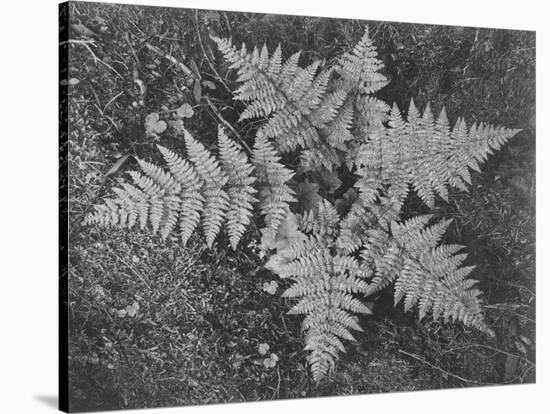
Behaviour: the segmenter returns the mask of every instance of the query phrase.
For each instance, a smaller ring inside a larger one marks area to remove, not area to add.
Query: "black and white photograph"
[[[535,185],[536,87],[536,39],[534,31],[198,9],[70,1],[59,6],[60,163],[65,175],[60,175],[60,226],[67,262],[60,269],[60,328],[60,376],[60,409],[74,412],[166,407],[536,383]]]
[[[540,413],[550,404],[548,342],[548,239],[550,221],[546,216],[550,143],[546,126],[550,29],[542,3],[532,0],[439,2],[434,0],[352,1],[157,0],[79,1],[30,0],[3,4],[2,43],[2,249],[0,412],[14,414],[67,412],[172,413],[294,413],[401,412],[414,413]]]

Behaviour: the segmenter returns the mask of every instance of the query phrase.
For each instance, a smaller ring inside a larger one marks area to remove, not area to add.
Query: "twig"
[[[211,69],[214,73],[216,77],[230,93],[231,95],[232,91],[231,90],[225,82],[221,77],[210,60],[203,44],[202,39],[200,34],[198,18],[198,11],[197,9],[195,13],[196,31],[197,37],[199,41],[200,46],[202,50],[206,60]]]
[[[113,251],[111,249],[111,252],[115,257],[132,271],[148,288],[152,291],[152,289],[149,283],[144,276],[143,276],[138,272],[129,264]]]
[[[105,112],[110,105],[124,93],[125,92],[120,92],[109,101],[105,106],[103,110],[103,114]]]
[[[118,76],[122,79],[124,79],[123,76],[110,65],[105,62],[97,57],[95,53],[92,50],[89,45],[95,45],[95,42],[92,40],[85,40],[69,39],[68,42],[70,44],[77,44],[82,45],[89,51],[93,58],[95,63],[99,62],[106,66],[108,68],[112,71]],[[59,44],[63,44],[67,42],[62,42]]]
[[[489,309],[494,309],[503,311],[508,312],[528,321],[534,324],[536,324],[536,320],[534,320],[526,316],[512,310],[505,307],[500,307],[496,305],[485,305],[482,307]]]
[[[484,383],[474,380],[472,380],[466,379],[450,372],[443,369],[433,364],[414,354],[409,353],[400,349],[397,351],[412,358],[417,360],[422,363],[427,365],[436,370],[449,376],[453,377],[466,383],[472,383],[480,385],[489,385],[488,383]]]
[[[278,398],[280,394],[280,386],[281,382],[280,369],[278,363],[277,365],[277,374],[278,378],[277,387],[274,391],[271,399],[273,399],[276,394]]]
[[[223,118],[215,106],[210,100],[208,97],[205,97],[210,107],[215,114],[218,119],[228,128],[229,128],[240,142],[244,148],[248,151],[249,154],[252,154],[252,150],[250,148],[242,138],[239,133],[235,130],[233,126]]]
[[[187,66],[183,63],[179,61],[172,56],[168,54],[163,53],[161,50],[154,46],[149,43],[144,44],[149,50],[158,55],[168,60],[172,63],[177,66],[183,71],[185,75],[193,79],[198,80],[197,75]]]
[[[526,358],[522,356],[514,354],[497,348],[485,345],[472,343],[474,344],[468,344],[464,346],[452,348],[447,350],[443,351],[443,353],[455,352],[455,351],[469,348],[474,347],[479,347],[483,348],[509,356],[514,357],[516,357],[527,362],[530,366],[534,366],[535,364]]]

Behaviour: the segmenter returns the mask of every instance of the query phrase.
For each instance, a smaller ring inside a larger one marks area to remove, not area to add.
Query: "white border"
[[[56,411],[37,397],[57,395],[57,0],[16,1],[2,3],[1,41],[2,45],[0,101],[2,105],[0,176],[1,181],[0,272],[2,283],[0,287],[0,357],[0,413],[40,413]],[[547,205],[548,139],[537,139],[538,201],[537,234],[538,278],[537,385],[373,395],[165,409],[149,409],[146,413],[239,413],[295,411],[312,412],[342,412],[346,410],[361,412],[459,413],[496,412],[500,413],[543,412],[543,404],[548,402],[548,378],[547,335],[543,328],[548,320],[546,260],[548,223],[544,213]],[[537,30],[537,79],[538,137],[548,137],[544,122],[548,113],[542,97],[548,97],[548,15],[541,0],[505,1],[483,1],[476,0],[442,1],[410,0],[376,1],[338,0],[332,2],[284,0],[269,2],[237,0],[141,1],[135,0],[122,3],[264,12],[382,20]]]

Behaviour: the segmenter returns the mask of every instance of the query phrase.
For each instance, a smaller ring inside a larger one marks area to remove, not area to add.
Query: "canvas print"
[[[535,339],[535,33],[529,31],[341,19],[97,3],[71,2],[60,5],[60,407],[67,412],[112,410],[532,383],[536,380]]]

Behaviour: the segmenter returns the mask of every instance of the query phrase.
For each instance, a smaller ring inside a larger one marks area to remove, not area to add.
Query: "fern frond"
[[[479,171],[479,166],[494,149],[498,149],[520,130],[474,124],[468,129],[464,120],[459,119],[451,131],[444,108],[436,121],[433,116],[429,104],[421,117],[411,99],[408,121],[404,121],[396,105],[392,108],[389,119],[389,128],[377,127],[369,129],[367,138],[360,146],[354,161],[360,178],[357,184],[363,198],[370,202],[376,199],[378,191],[386,186],[392,187],[391,198],[397,206],[401,205],[408,190],[410,184],[428,206],[433,207],[436,193],[446,201],[448,193],[447,185],[464,190],[471,181],[469,168]]]
[[[304,314],[303,328],[306,332],[306,350],[310,351],[308,359],[314,380],[319,381],[332,370],[339,353],[346,351],[341,339],[354,340],[350,330],[360,330],[355,313],[370,313],[370,309],[354,296],[368,292],[369,285],[365,280],[373,275],[371,269],[351,256],[335,252],[333,247],[339,232],[339,223],[340,219],[336,210],[327,200],[322,200],[317,209],[303,215],[298,220],[299,228],[307,237],[298,240],[275,254],[279,266],[275,269],[281,277],[289,278],[295,282],[283,293],[283,297],[301,299],[290,309],[289,314],[299,315]]]
[[[305,234],[315,234],[321,236],[333,236],[337,234],[339,219],[339,217],[334,207],[326,200],[321,200],[321,201],[316,212],[311,210],[298,217],[299,227]]]
[[[219,163],[201,143],[194,139],[190,133],[185,130],[184,137],[187,151],[189,158],[193,163],[197,172],[203,183],[202,193],[205,199],[202,223],[208,247],[212,246],[213,242],[219,231],[224,220],[225,215],[229,207],[229,197],[227,193],[223,188],[228,181],[228,177],[221,168]]]
[[[184,137],[190,162],[162,146],[157,146],[168,167],[168,172],[147,161],[137,160],[142,172],[130,171],[130,175],[135,185],[124,182],[121,188],[114,188],[115,198],[107,200],[85,219],[86,224],[132,228],[137,222],[143,230],[149,223],[154,234],[160,230],[160,235],[164,239],[179,225],[179,232],[184,245],[195,231],[201,219],[207,244],[210,248],[223,223],[226,222],[231,245],[235,249],[251,220],[256,190],[255,185],[254,168],[237,144],[228,138],[220,127],[218,134],[219,161],[200,143],[193,138],[189,132],[184,131]],[[268,175],[272,177],[273,171],[269,170]]]
[[[258,191],[252,186],[257,179],[251,175],[255,167],[249,163],[245,154],[239,149],[237,145],[226,136],[221,126],[218,132],[218,141],[221,161],[225,171],[227,172],[229,189],[227,191],[229,199],[229,204],[227,216],[227,225],[232,247],[236,249],[238,243],[250,222],[252,216],[253,204],[258,201],[253,195]]]
[[[480,291],[471,287],[477,282],[466,277],[472,272],[473,267],[460,267],[467,256],[463,254],[454,254],[463,247],[457,245],[437,246],[441,237],[449,225],[450,221],[441,221],[431,226],[426,226],[431,216],[421,216],[409,220],[403,223],[393,223],[392,228],[394,243],[389,247],[400,251],[400,263],[394,263],[393,268],[395,283],[394,299],[396,304],[403,300],[407,312],[414,306],[418,306],[420,319],[424,318],[430,310],[435,321],[442,315],[445,321],[459,321],[466,325],[490,334],[493,332],[485,324],[480,298]]]
[[[248,104],[239,119],[267,117],[267,121],[262,129],[266,138],[275,140],[278,151],[286,152],[318,146],[322,147],[316,151],[325,155],[324,165],[328,165],[330,170],[337,158],[329,155],[327,149],[321,146],[322,141],[319,130],[326,127],[334,118],[338,109],[344,102],[347,92],[342,89],[329,91],[328,86],[331,78],[332,70],[321,70],[319,74],[320,61],[314,62],[305,68],[301,68],[298,64],[300,52],[293,55],[283,64],[279,47],[269,59],[265,44],[260,55],[256,47],[250,54],[244,49],[240,53],[224,39],[213,38],[227,61],[238,70],[238,81],[242,83],[235,93],[235,98]],[[316,168],[323,164],[306,164],[307,168],[312,167]],[[305,161],[315,158],[306,156]]]
[[[180,157],[172,151],[159,145],[158,148],[166,162],[170,171],[174,178],[181,186],[180,198],[179,219],[180,236],[183,244],[186,244],[190,236],[192,235],[200,221],[201,212],[203,211],[205,199],[201,193],[203,185],[202,181],[193,167],[188,161]]]
[[[290,210],[289,204],[295,202],[294,191],[286,184],[293,177],[293,172],[280,163],[280,159],[275,150],[261,131],[258,131],[253,151],[252,161],[255,167],[258,181],[260,188],[259,194],[260,208],[265,217],[266,228],[270,231],[275,233],[285,217]]]
[[[348,85],[349,88],[357,88],[360,93],[369,94],[373,93],[381,89],[388,84],[387,78],[378,72],[383,68],[383,63],[377,57],[376,49],[372,41],[369,36],[367,26],[363,36],[350,53],[346,53],[339,59],[338,64],[337,71]]]

